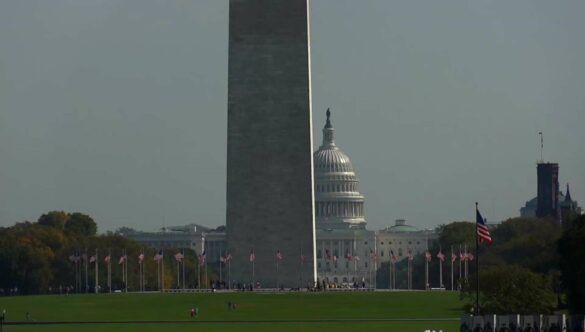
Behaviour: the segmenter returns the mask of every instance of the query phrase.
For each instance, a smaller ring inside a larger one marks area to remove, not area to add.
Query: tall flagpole
[[[89,258],[87,252],[87,247],[85,250],[85,261],[84,259],[85,267],[85,293],[88,293],[89,291],[89,279],[88,272]]]
[[[454,255],[453,250],[453,246],[451,246],[451,290],[453,291],[454,284],[453,279],[453,265],[454,261],[453,259]]]
[[[96,247],[95,252],[95,287],[94,291],[97,295],[99,293],[99,289],[98,272],[98,260],[99,262],[98,255],[98,250]]]
[[[442,270],[443,263],[443,259],[440,258],[439,260],[440,272],[440,288],[443,288],[443,268]],[[442,254],[442,250],[440,249],[441,254]]]
[[[220,272],[219,270],[219,284],[221,288],[222,278],[222,264],[224,259],[220,250],[219,268]]]
[[[109,293],[113,292],[112,291],[111,286],[112,286],[111,281],[111,249],[109,249],[109,254],[108,267],[107,265],[108,271],[108,283]]]
[[[185,262],[184,249],[182,249],[182,253],[183,257],[182,262],[182,271],[183,285],[183,289],[187,288],[186,287],[185,278]]]
[[[479,245],[479,239],[477,229],[477,220],[476,221],[476,251],[476,267],[475,271],[476,275],[476,309],[475,314],[478,315],[480,314],[479,303],[479,251],[478,253]],[[478,204],[476,201],[476,219],[477,219],[478,211]]]
[[[161,249],[162,254],[161,263],[161,290],[164,290],[165,287],[164,282],[164,249]]]

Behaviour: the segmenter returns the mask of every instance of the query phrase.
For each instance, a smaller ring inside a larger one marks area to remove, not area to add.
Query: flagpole
[[[219,284],[221,288],[222,278],[222,262],[223,264],[222,259],[222,254],[220,250],[219,271],[220,269],[219,274]]]
[[[164,282],[164,257],[165,257],[164,253],[164,249],[161,249],[162,254],[161,263],[161,289],[163,292],[165,287]]]
[[[201,263],[200,259],[202,258],[199,258],[197,266],[198,266],[198,288],[201,289]],[[200,255],[199,255],[200,257],[202,256]]]
[[[459,244],[459,277],[458,281],[459,285],[461,285],[462,273],[462,261],[461,248],[461,244]]]
[[[88,293],[89,291],[89,279],[88,272],[89,258],[87,254],[87,247],[85,250],[85,293]]]
[[[111,287],[111,249],[109,249],[109,254],[108,267],[107,265],[108,271],[108,284],[109,292],[110,294],[112,290]]]
[[[453,257],[454,253],[453,252],[453,246],[451,246],[451,289],[453,292],[454,288],[453,290],[454,285],[453,278],[453,262],[454,264]]]
[[[231,257],[228,261],[228,289],[231,289]]]
[[[443,270],[442,272],[443,259],[440,258],[439,260],[440,272],[440,288],[443,288]],[[442,250],[440,247],[440,251],[442,255]]]
[[[94,291],[97,295],[99,293],[99,289],[98,274],[98,254],[98,250],[96,247],[95,252],[95,284]]]
[[[276,259],[276,278],[277,276],[276,285],[277,290],[279,287],[279,260],[277,256]]]
[[[479,239],[477,229],[477,220],[476,221],[476,270],[475,268],[476,276],[476,310],[474,314],[479,315],[480,311],[479,306],[479,251],[478,253],[479,245]],[[477,218],[478,210],[478,204],[476,201],[476,218]]]
[[[428,290],[429,282],[428,264],[428,258],[425,257],[425,290]]]

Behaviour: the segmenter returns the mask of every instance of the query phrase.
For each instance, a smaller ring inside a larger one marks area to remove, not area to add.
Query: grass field
[[[458,331],[458,321],[441,319],[460,317],[462,304],[457,293],[443,292],[344,292],[340,293],[280,293],[276,294],[254,293],[154,294],[124,294],[9,297],[0,298],[0,309],[6,309],[8,321],[25,320],[27,311],[33,321],[75,321],[90,320],[94,321],[147,320],[181,320],[186,322],[160,323],[135,323],[80,325],[44,325],[4,326],[4,332],[28,331],[32,332],[75,331],[145,331],[300,331],[423,331],[428,328],[446,331]],[[199,307],[199,317],[194,319],[189,318],[189,310],[193,307]],[[363,319],[363,321],[314,321],[321,319]],[[375,321],[380,319],[428,319],[416,321]],[[229,311],[227,301],[235,302],[238,309]],[[264,322],[251,322],[255,320]]]

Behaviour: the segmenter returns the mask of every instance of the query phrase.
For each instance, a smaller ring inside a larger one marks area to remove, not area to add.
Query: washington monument
[[[229,17],[228,121],[227,176],[227,205],[226,209],[227,247],[233,258],[231,262],[231,279],[241,283],[260,283],[264,287],[296,287],[313,285],[316,280],[312,145],[309,27],[308,0],[230,0]]]

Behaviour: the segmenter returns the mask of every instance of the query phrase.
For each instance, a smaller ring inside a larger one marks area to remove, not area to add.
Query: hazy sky
[[[536,194],[536,161],[540,157],[538,131],[544,131],[544,159],[559,162],[561,187],[570,182],[573,197],[585,203],[585,0],[456,1],[312,0],[311,19],[314,140],[315,149],[320,143],[326,107],[331,107],[337,145],[351,157],[366,198],[366,218],[371,230],[393,224],[395,219],[404,218],[418,227],[431,227],[454,220],[473,220],[475,200],[490,221],[519,215],[519,208]],[[228,0],[1,0],[0,5],[0,226],[33,219],[50,210],[81,211],[95,217],[101,232],[125,225],[146,230],[192,222],[213,226],[225,223],[228,12]]]

